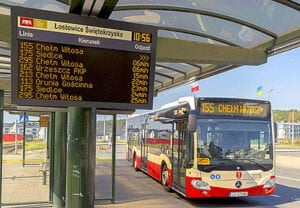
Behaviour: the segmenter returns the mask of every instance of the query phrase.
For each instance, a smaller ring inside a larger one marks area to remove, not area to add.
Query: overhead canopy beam
[[[235,47],[227,46],[221,46],[205,43],[167,38],[158,37],[156,59],[159,62],[187,63],[196,63],[201,64],[205,63],[220,64],[224,65],[228,64],[237,65],[257,65],[261,64],[266,63],[267,59],[267,55],[264,51],[252,49],[247,49]],[[188,51],[189,53],[185,52]]]
[[[187,63],[187,64],[196,68],[202,69],[202,66],[200,66],[196,64],[191,63]]]
[[[155,75],[158,75],[164,77],[168,79],[174,80],[174,77],[158,72],[155,72]]]
[[[118,0],[70,0],[70,7],[69,12],[75,14],[79,14],[91,16],[96,16],[102,18],[108,18],[112,12],[118,2]]]
[[[81,14],[84,2],[84,0],[70,0],[69,3],[69,13],[80,14]]]
[[[98,15],[98,17],[103,18],[108,18],[111,14],[115,7],[118,2],[118,0],[105,0],[105,1]]]
[[[118,6],[113,10],[116,11],[139,10],[158,10],[174,12],[183,12],[187,13],[198,14],[206,16],[208,16],[220,19],[225,20],[239,24],[250,28],[265,34],[274,38],[276,38],[277,34],[271,31],[257,25],[251,23],[247,21],[222,14],[214,12],[209,11],[190,8],[187,8],[175,6],[154,5],[124,5],[122,6]]]
[[[206,78],[214,75],[220,73],[231,70],[232,69],[238,67],[238,66],[231,65],[223,66],[211,65],[207,65],[210,66],[215,66],[215,68],[211,67],[206,67],[204,70],[197,68],[188,73],[185,79],[179,79],[177,78],[172,82],[169,80],[162,82],[160,82],[161,86],[161,87],[156,85],[154,89],[156,94],[161,91],[162,91],[178,86],[185,84],[189,82],[193,82],[193,81]]]
[[[157,67],[159,67],[167,69],[178,73],[182,74],[186,76],[186,72],[180,70],[173,67],[166,66],[161,64],[156,64]]]
[[[7,15],[0,14],[0,21],[1,25],[0,36],[0,41],[6,42],[10,42],[11,34],[11,22],[10,17],[11,16]]]
[[[300,4],[294,1],[288,0],[272,0],[278,3],[282,4],[298,11],[300,11]]]
[[[265,50],[269,55],[273,55],[295,48],[299,47],[300,41],[300,28],[293,31],[290,31],[281,36],[274,40],[270,40],[253,47],[254,49]]]

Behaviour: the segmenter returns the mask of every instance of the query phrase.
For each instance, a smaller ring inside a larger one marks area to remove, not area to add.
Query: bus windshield
[[[270,170],[272,167],[272,145],[271,122],[269,121],[250,120],[226,119],[198,119],[197,124],[197,148],[198,166],[203,170],[211,170],[215,169],[222,170],[229,170],[239,168],[247,170],[252,169]],[[202,165],[200,162],[203,157],[210,162]]]

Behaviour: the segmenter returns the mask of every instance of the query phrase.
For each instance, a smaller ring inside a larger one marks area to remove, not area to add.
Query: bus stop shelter
[[[259,65],[267,62],[268,57],[287,51],[300,46],[300,0],[266,0],[258,1],[252,0],[242,1],[234,0],[224,1],[212,0],[208,1],[198,0],[190,0],[186,1],[176,0],[161,1],[133,0],[44,0],[39,1],[27,0],[20,1],[2,0],[0,4],[0,21],[1,25],[0,36],[0,91],[1,109],[13,110],[30,111],[31,107],[16,106],[10,103],[11,85],[11,67],[10,48],[11,44],[10,23],[10,6],[19,6],[87,16],[91,18],[105,18],[121,21],[155,26],[158,30],[158,35],[156,57],[154,95],[162,91],[178,86],[222,73],[243,65]],[[39,111],[44,112],[45,108],[34,108]],[[45,110],[54,112],[58,109],[53,108]]]

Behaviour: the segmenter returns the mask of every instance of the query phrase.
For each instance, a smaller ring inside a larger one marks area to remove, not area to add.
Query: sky
[[[191,93],[191,88],[189,84],[159,93],[157,97],[154,97],[154,109],[158,108],[162,105],[176,100],[181,97],[187,96],[208,97],[223,97],[238,98],[259,99],[270,100],[273,109],[300,109],[300,48],[298,48],[293,50],[270,57],[268,59],[267,63],[259,66],[244,66],[198,81],[200,89],[197,93]],[[4,122],[13,122],[19,117],[15,116],[9,116],[6,112],[4,115]],[[263,96],[261,97],[257,96],[257,88],[262,84],[263,92]]]
[[[273,109],[300,109],[300,48],[296,49],[270,57],[269,56],[267,63],[257,66],[244,66],[204,79],[198,81],[200,90],[196,93],[191,93],[191,88],[190,84],[159,93],[157,97],[154,98],[154,108],[157,108],[162,105],[176,100],[181,97],[186,96],[209,97],[219,97],[240,98],[257,99],[270,100]],[[257,88],[262,84],[263,94],[260,98],[257,94]]]

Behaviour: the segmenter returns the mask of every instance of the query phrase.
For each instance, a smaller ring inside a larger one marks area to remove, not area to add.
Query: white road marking
[[[291,178],[287,177],[280,176],[276,176],[276,178],[280,178],[284,179],[297,181],[300,182],[300,179]]]
[[[276,195],[270,195],[277,198],[280,198],[282,196]]]

